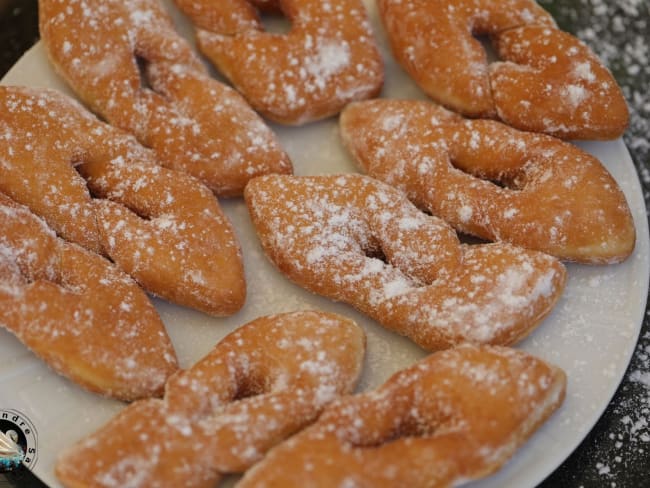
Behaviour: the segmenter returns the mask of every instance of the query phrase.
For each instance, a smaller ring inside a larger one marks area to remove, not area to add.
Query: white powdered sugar
[[[210,77],[186,40],[177,34],[164,9],[154,0],[107,0],[102,2],[87,0],[83,2],[69,2],[65,9],[53,3],[41,9],[41,36],[50,53],[50,59],[75,91],[111,124],[135,135],[140,141],[154,149],[161,164],[190,173],[216,192],[231,193],[242,190],[242,173],[252,176],[274,171],[288,171],[290,164],[271,131],[245,102],[233,90]],[[328,62],[328,55],[326,51],[323,63]],[[143,40],[155,38],[158,42]]]
[[[589,96],[589,92],[583,87],[578,85],[568,84],[562,91],[563,98],[563,102],[568,104],[573,107],[577,107],[581,103]]]
[[[360,373],[365,345],[363,333],[353,322],[339,316],[317,312],[298,312],[261,318],[241,327],[228,336],[192,367],[178,374],[166,384],[164,398],[133,403],[101,429],[85,439],[68,451],[61,465],[67,479],[83,480],[94,479],[108,486],[148,487],[165,483],[177,486],[202,484],[206,486],[215,484],[223,473],[242,471],[261,458],[270,447],[317,418],[325,406],[339,396],[350,392]],[[121,456],[113,456],[118,449]],[[164,471],[171,462],[171,470]]]
[[[265,484],[276,486],[317,486],[322,483],[322,472],[328,469],[326,486],[359,486],[350,476],[368,485],[405,486],[420,486],[424,478],[421,472],[395,454],[402,451],[409,457],[425,456],[429,452],[438,453],[449,445],[449,438],[453,437],[454,450],[471,449],[473,454],[460,461],[453,453],[435,454],[436,483],[452,486],[468,475],[490,471],[513,453],[531,431],[559,406],[565,386],[564,376],[554,368],[514,350],[488,347],[480,349],[467,345],[430,355],[425,359],[397,373],[378,389],[336,401],[313,425],[277,448],[245,475],[240,486],[248,488]],[[488,418],[490,427],[484,425]]]
[[[320,40],[315,54],[307,58],[304,65],[308,73],[315,78],[315,82],[319,88],[323,89],[328,78],[338,73],[350,63],[350,51],[349,46],[346,42],[326,39]]]
[[[384,326],[410,338],[426,349],[435,349],[441,343],[461,341],[486,342],[503,335],[516,334],[522,324],[534,324],[554,302],[562,286],[564,271],[553,258],[506,245],[461,246],[453,230],[439,219],[420,212],[397,190],[376,180],[358,175],[314,177],[267,177],[257,180],[247,188],[247,202],[267,255],[292,280],[311,291],[352,305],[380,322]]]
[[[28,134],[40,133],[39,150],[21,152],[19,156],[5,155],[5,148],[0,145],[0,158],[4,160],[7,183],[0,183],[0,190],[8,191],[16,200],[28,205],[33,212],[46,217],[49,224],[65,238],[91,250],[104,252],[151,293],[213,313],[221,307],[235,307],[243,301],[243,282],[240,251],[230,223],[222,213],[217,201],[208,189],[197,181],[179,172],[160,167],[154,153],[139,145],[134,137],[100,122],[72,101],[55,92],[3,87],[0,91],[0,108],[4,107],[19,121],[14,123],[31,129],[22,139],[32,140]],[[178,116],[171,121],[180,126],[195,124],[191,118]],[[92,164],[106,156],[111,160],[103,164]],[[30,185],[18,183],[25,180],[25,175],[29,175]]]

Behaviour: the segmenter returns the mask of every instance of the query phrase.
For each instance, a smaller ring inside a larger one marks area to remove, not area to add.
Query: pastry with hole
[[[266,2],[246,0],[225,0],[217,2],[209,0],[174,0],[197,26],[197,41],[199,48],[244,96],[255,109],[269,119],[285,124],[298,125],[335,115],[349,102],[378,96],[383,83],[383,61],[376,45],[363,2],[359,0],[274,0]],[[292,24],[289,31],[283,34],[265,31],[256,7],[271,8],[284,14]]]
[[[97,487],[126,486],[214,487],[224,474],[242,472],[261,459],[268,450],[315,420],[326,406],[339,396],[351,392],[360,374],[365,350],[365,335],[353,321],[331,313],[306,311],[261,317],[239,328],[219,342],[209,353],[190,368],[180,372],[167,382],[164,398],[139,401],[131,404],[101,428],[64,452],[57,462],[56,474],[65,487],[93,486]]]
[[[479,245],[461,244],[454,230],[441,219],[427,215],[416,208],[401,191],[367,176],[349,174],[307,177],[271,175],[252,180],[245,189],[245,199],[263,249],[273,264],[292,281],[314,293],[349,304],[376,320],[385,327],[409,338],[424,349],[439,350],[464,342],[508,345],[516,342],[531,332],[553,308],[565,286],[566,270],[558,260],[548,255],[502,243]]]
[[[378,0],[378,6],[395,57],[426,94],[439,103],[469,117],[497,118],[518,129],[545,133],[564,139],[614,139],[622,135],[630,121],[627,106],[620,89],[612,75],[592,51],[577,38],[558,29],[552,17],[533,0],[463,0],[451,2],[444,0]],[[500,61],[491,63],[481,42],[473,36],[488,36]]]
[[[199,179],[218,195],[227,196],[240,195],[247,181],[254,176],[271,173],[291,173],[291,163],[271,131],[238,93],[211,77],[187,41],[175,31],[171,19],[157,0],[87,0],[80,2],[53,0],[39,0],[40,34],[52,64],[77,94],[92,110],[111,124],[135,135],[142,145],[154,149],[160,162],[166,167],[185,172]]]
[[[341,134],[344,142],[357,162],[368,174],[403,190],[418,207],[442,218],[459,231],[492,241],[504,241],[557,256],[561,259],[590,264],[617,263],[628,257],[635,247],[635,228],[629,207],[619,186],[599,160],[577,147],[547,135],[519,131],[493,120],[469,120],[426,101],[376,100],[348,105],[340,119]]]

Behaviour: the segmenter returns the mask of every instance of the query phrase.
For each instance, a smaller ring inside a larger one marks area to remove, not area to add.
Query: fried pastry
[[[518,129],[545,133],[564,139],[615,139],[625,131],[629,120],[628,109],[620,88],[611,74],[590,49],[575,37],[558,29],[552,17],[533,0],[456,0],[452,2],[445,0],[379,0],[378,5],[395,57],[426,94],[435,101],[467,116],[499,119]],[[479,39],[473,36],[488,36],[500,61],[489,63],[487,54]]]
[[[199,48],[232,83],[258,112],[270,119],[284,124],[297,125],[328,117],[337,113],[350,101],[367,99],[379,95],[383,82],[383,62],[375,42],[362,0],[273,0],[266,2],[255,0],[224,0],[217,2],[209,0],[175,0],[177,5],[187,14],[198,27],[197,38]],[[280,10],[292,24],[287,34],[265,32],[255,6]]]
[[[495,121],[483,120],[467,120],[434,104],[422,101],[377,100],[352,104],[346,108],[340,119],[341,136],[357,163],[370,175],[405,191],[411,201],[424,210],[442,218],[459,231],[492,241],[504,241],[551,254],[561,259],[591,264],[620,262],[631,254],[635,245],[635,226],[624,194],[600,161],[575,146],[549,136],[519,131]]]
[[[3,177],[0,183],[0,190],[38,214],[62,237],[94,251],[106,254],[150,292],[171,301],[215,315],[229,315],[240,309],[245,299],[245,283],[241,252],[232,227],[210,190],[189,175],[158,166],[155,153],[141,146],[132,136],[99,121],[71,99],[54,91],[0,86],[0,157],[3,162]]]
[[[263,460],[246,473],[238,488],[308,487],[439,488],[453,486],[489,475],[500,468],[513,454],[562,403],[565,395],[566,378],[562,370],[524,352],[498,347],[467,345],[433,354],[412,366],[395,374],[384,385],[373,391],[340,399],[328,407],[316,423],[272,450]]]
[[[159,317],[143,291],[126,275],[105,259],[78,246],[61,240],[44,222],[27,209],[0,193],[0,324],[12,333],[55,371],[91,391],[123,400],[131,400],[161,395],[167,379],[177,368],[175,352]]]
[[[252,180],[246,187],[245,198],[262,247],[269,258],[288,278],[310,291],[352,305],[384,326],[409,338],[425,349],[436,350],[464,342],[499,344],[511,344],[526,336],[550,311],[562,292],[567,273],[560,262],[551,256],[501,243],[484,245],[461,245],[454,231],[441,219],[424,214],[409,202],[403,193],[379,181],[360,175],[340,175],[305,177],[270,175]]]
[[[176,33],[169,17],[157,0],[88,0],[81,2],[54,0],[39,0],[40,34],[53,65],[83,101],[111,124],[135,135],[142,144],[154,150],[159,161],[166,167],[185,172],[199,179],[218,195],[227,196],[240,194],[249,179],[258,175],[276,172],[291,173],[291,164],[274,135],[237,92],[211,78],[185,39]]]
[[[365,338],[361,329],[349,319],[323,312],[298,312],[260,318],[243,326],[223,339],[211,352],[191,368],[172,377],[167,383],[164,400],[153,399],[136,402],[126,408],[99,430],[84,439],[63,454],[56,465],[56,474],[66,487],[106,486],[157,487],[214,487],[224,473],[241,472],[263,457],[268,450],[316,419],[325,406],[337,397],[352,390],[360,373],[365,349]]]

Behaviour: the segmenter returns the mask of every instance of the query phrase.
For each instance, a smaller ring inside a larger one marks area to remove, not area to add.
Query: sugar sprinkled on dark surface
[[[650,201],[650,94],[650,84],[650,3],[645,0],[624,0],[616,2],[605,0],[539,0],[540,4],[552,13],[561,27],[573,33],[589,45],[612,71],[622,88],[630,108],[630,125],[623,138],[630,151],[640,178],[646,209]],[[636,350],[622,385],[597,426],[564,465],[543,483],[541,487],[633,487],[647,485],[649,472],[643,472],[643,466],[650,467],[650,313],[646,311],[643,327]]]

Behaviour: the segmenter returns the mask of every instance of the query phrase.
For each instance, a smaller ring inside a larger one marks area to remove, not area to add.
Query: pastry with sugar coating
[[[353,306],[393,331],[406,336],[425,349],[438,350],[464,342],[498,344],[512,344],[530,333],[551,310],[562,292],[566,278],[565,268],[554,257],[502,243],[475,246],[461,245],[453,229],[439,218],[426,215],[409,202],[402,192],[384,183],[365,176],[351,174],[307,177],[271,175],[252,180],[245,189],[245,198],[262,247],[270,259],[288,278],[310,291]]]
[[[246,288],[241,252],[233,228],[210,190],[193,177],[158,165],[155,153],[141,146],[134,137],[99,121],[74,100],[54,91],[16,87],[0,86],[0,142],[0,158],[3,162],[3,177],[0,183],[0,190],[41,216],[63,238],[108,256],[150,292],[171,301],[215,315],[229,315],[240,309],[245,300]]]
[[[163,166],[185,172],[199,179],[218,195],[225,196],[239,195],[250,178],[261,174],[291,172],[291,163],[271,131],[238,93],[212,78],[185,40],[175,32],[171,19],[157,0],[87,0],[83,2],[39,0],[40,33],[52,64],[78,95],[91,109],[113,125],[134,134],[142,144],[153,149]]]
[[[376,390],[338,400],[328,407],[316,423],[272,450],[265,458],[246,473],[237,488],[257,488],[309,486],[313,488],[343,486],[386,488],[449,487],[487,476],[500,468],[514,453],[561,405],[565,397],[566,377],[562,370],[526,353],[500,347],[467,345],[433,354],[410,367],[397,373]]]
[[[167,383],[164,398],[139,401],[126,408],[99,430],[82,440],[62,455],[56,466],[56,473],[65,487],[135,486],[214,487],[224,473],[242,472],[263,457],[268,450],[315,420],[327,404],[339,396],[352,392],[361,371],[365,349],[365,335],[353,321],[334,314],[321,312],[296,312],[259,318],[239,328],[225,338],[209,353],[192,367],[173,376]]]
[[[199,48],[234,85],[257,111],[271,120],[285,124],[296,125],[328,117],[337,113],[349,102],[378,96],[383,83],[383,62],[375,42],[363,2],[358,0],[273,0],[266,2],[255,0],[224,0],[217,2],[209,0],[175,0],[177,5],[189,16],[198,27],[197,40]],[[265,32],[256,7],[281,11],[291,23],[291,29],[285,34]]]
[[[589,48],[575,37],[558,29],[552,17],[533,0],[462,0],[451,2],[447,0],[379,0],[378,5],[395,57],[426,94],[439,103],[467,116],[499,119],[518,129],[545,133],[564,139],[615,139],[624,133],[629,121],[628,109],[621,91],[612,75]],[[489,36],[499,61],[489,63],[486,51],[476,36]]]
[[[146,295],[135,282],[104,258],[59,238],[45,223],[26,208],[0,193],[0,325],[14,334],[31,350],[54,370],[90,391],[128,401],[162,394],[165,382],[177,368],[175,352],[159,317]]]
[[[485,120],[468,120],[426,101],[375,100],[348,105],[340,118],[341,134],[344,142],[359,165],[370,175],[405,191],[411,201],[421,208],[444,219],[459,231],[492,241],[503,241],[548,253],[565,260],[594,264],[621,262],[631,254],[635,245],[635,227],[625,196],[614,179],[597,159],[575,146],[547,135],[519,131],[495,121]]]

